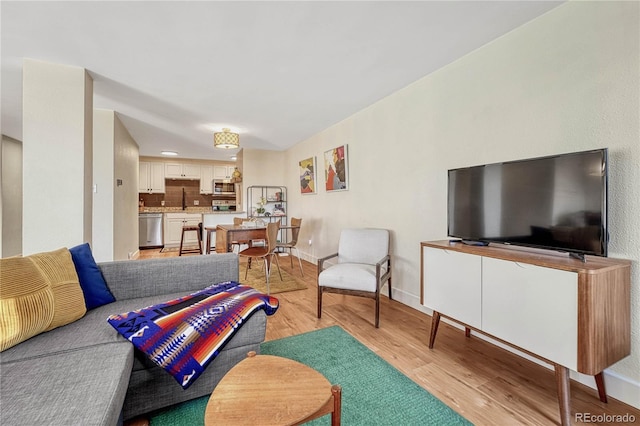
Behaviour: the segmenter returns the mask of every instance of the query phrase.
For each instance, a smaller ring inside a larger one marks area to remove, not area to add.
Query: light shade
[[[214,147],[228,149],[239,148],[239,135],[236,133],[231,133],[229,128],[224,128],[222,132],[214,133]]]

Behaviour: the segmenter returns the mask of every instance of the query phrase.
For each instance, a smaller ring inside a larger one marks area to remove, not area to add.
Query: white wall
[[[138,211],[139,147],[124,126],[116,113],[114,117],[114,180],[110,183],[114,189],[114,201],[113,205],[114,223],[114,247],[113,256],[114,260],[126,260],[138,250]],[[118,185],[118,180],[122,180],[122,185]]]
[[[93,238],[91,246],[94,258],[99,262],[113,260],[114,244],[114,211],[113,207],[114,191],[114,112],[110,110],[94,109],[94,121],[93,138],[94,142],[93,159],[94,184],[98,190],[93,195]]]
[[[83,68],[48,63],[25,58],[23,65],[23,254],[27,255],[36,252],[53,250],[63,246],[69,247],[91,240],[92,172],[93,81]]]
[[[93,199],[93,239],[92,250],[96,261],[125,260],[138,249],[138,211],[137,206],[138,184],[138,162],[139,152],[138,145],[125,128],[114,111],[97,109],[94,112],[94,184],[98,187]],[[118,180],[122,180],[122,185],[118,185]]]
[[[8,257],[22,254],[22,143],[9,137],[2,135],[0,157],[0,257]]]
[[[336,250],[340,229],[352,226],[382,227],[392,230],[392,249],[394,261],[394,298],[419,309],[419,242],[446,238],[446,202],[447,170],[451,168],[605,147],[610,148],[609,195],[610,257],[632,259],[632,354],[606,372],[609,395],[636,406],[640,406],[640,225],[640,101],[639,55],[640,49],[640,4],[636,2],[569,2],[416,82],[286,151],[284,167],[289,196],[289,215],[304,218],[298,247],[310,261]],[[323,152],[341,144],[349,145],[350,190],[345,192],[326,193],[323,186]],[[317,156],[319,189],[317,195],[299,195],[298,161],[310,156]],[[593,387],[593,378],[580,378]],[[272,165],[282,167],[277,158]]]
[[[247,200],[247,188],[251,186],[278,186],[285,185],[285,158],[282,152],[271,151],[250,149],[242,149],[243,180],[241,185],[242,195],[242,206],[245,211],[251,212],[251,209],[257,207],[256,203],[251,200]]]

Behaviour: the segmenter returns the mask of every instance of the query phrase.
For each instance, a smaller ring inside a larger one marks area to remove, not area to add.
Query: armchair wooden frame
[[[384,283],[388,281],[388,295],[390,300],[392,300],[391,267],[391,259],[389,253],[375,264],[376,268],[376,292],[371,292],[360,290],[353,290],[323,286],[318,285],[317,306],[317,317],[321,319],[322,303],[322,297],[324,292],[348,295],[362,297],[371,298],[375,300],[375,327],[379,329],[380,295],[381,289]],[[317,268],[317,282],[320,274],[324,269],[324,262],[338,256],[337,252],[322,258],[318,259]],[[383,272],[383,266],[387,269]]]

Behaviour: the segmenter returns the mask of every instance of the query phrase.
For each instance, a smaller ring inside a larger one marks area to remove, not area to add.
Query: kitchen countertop
[[[139,207],[139,213],[174,213],[197,214],[239,214],[246,215],[246,211],[212,211],[211,207],[189,207],[185,210],[183,210],[179,207]]]

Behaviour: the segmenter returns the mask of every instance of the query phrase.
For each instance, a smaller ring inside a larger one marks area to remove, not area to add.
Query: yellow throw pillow
[[[0,260],[0,352],[5,350],[46,330],[54,319],[54,300],[53,291],[48,280],[41,272],[31,258],[13,257]]]
[[[53,293],[54,309],[54,316],[46,331],[68,324],[81,318],[86,314],[86,307],[83,294],[71,255],[67,248],[62,248],[54,251],[34,254],[29,256],[40,269],[41,273],[48,279]]]

